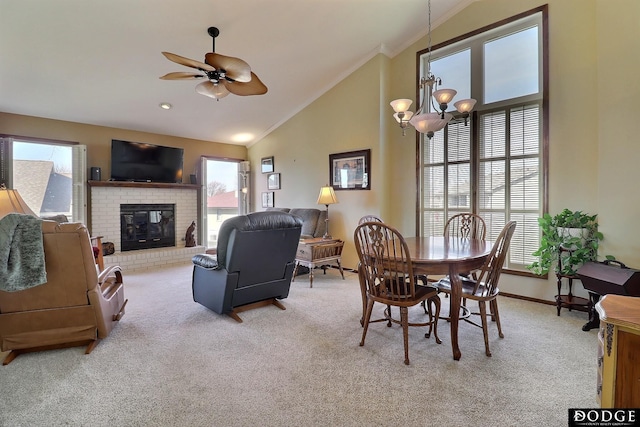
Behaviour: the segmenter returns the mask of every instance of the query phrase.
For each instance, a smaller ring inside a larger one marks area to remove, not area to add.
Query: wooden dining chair
[[[486,224],[483,218],[476,214],[470,213],[461,213],[452,216],[445,224],[444,232],[444,236],[451,236],[465,238],[470,238],[484,240],[486,233]]]
[[[380,217],[373,215],[369,214],[360,218],[358,222],[358,225],[362,224],[366,222],[384,222]]]
[[[365,222],[357,227],[354,233],[354,241],[360,262],[359,269],[359,278],[363,287],[366,291],[367,301],[366,312],[364,318],[364,327],[360,345],[363,346],[370,323],[386,321],[389,328],[394,323],[401,324],[403,331],[405,364],[409,365],[408,346],[408,326],[430,326],[424,338],[429,338],[432,331],[437,343],[442,343],[437,334],[437,324],[440,308],[440,300],[437,293],[437,289],[431,286],[424,286],[416,283],[411,257],[406,243],[402,235],[395,229],[381,222]],[[436,308],[434,313],[429,310],[427,322],[408,322],[408,308],[419,304],[428,299],[432,301]],[[372,321],[371,316],[373,307],[376,302],[387,306],[383,318]],[[400,319],[394,319],[391,315],[391,309],[394,305],[400,309]]]
[[[476,214],[472,213],[460,213],[452,216],[446,222],[443,235],[447,236],[463,238],[468,238],[484,240],[486,233],[486,224],[483,218]],[[466,307],[466,300],[463,299],[461,307],[461,317],[468,317],[471,313]],[[438,278],[433,278],[429,279],[425,276],[420,276],[421,281],[437,282]],[[462,276],[468,276],[473,274],[473,272],[463,272]],[[422,304],[426,314],[428,310],[426,304]]]
[[[490,317],[496,324],[500,338],[504,338],[500,322],[497,300],[499,293],[498,283],[516,225],[516,221],[510,221],[505,226],[497,238],[487,259],[476,279],[466,276],[459,276],[462,283],[462,298],[477,301],[479,305],[479,312],[471,312],[470,315],[479,315],[481,319],[481,325],[475,322],[469,317],[460,317],[465,321],[483,329],[486,355],[491,356],[489,347],[487,318]],[[446,277],[437,282],[438,291],[451,294],[451,283],[450,278]],[[487,313],[485,302],[489,302],[490,311]]]
[[[362,284],[364,283],[361,279],[361,293],[362,303],[363,307],[362,314],[360,321],[361,326],[364,326],[364,319],[366,311],[367,301],[366,287]],[[368,214],[361,217],[358,222],[358,226],[366,222],[376,222],[383,223],[384,221],[379,217],[372,214]],[[360,264],[358,262],[357,271],[360,272]]]

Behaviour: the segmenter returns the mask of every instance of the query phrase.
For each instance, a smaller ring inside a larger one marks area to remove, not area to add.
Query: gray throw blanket
[[[31,288],[47,282],[46,274],[41,219],[30,215],[11,213],[0,219],[0,290],[12,292]]]

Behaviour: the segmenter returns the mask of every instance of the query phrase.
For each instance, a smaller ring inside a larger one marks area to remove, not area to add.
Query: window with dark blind
[[[431,69],[438,69],[438,61],[443,60],[442,70],[447,70],[456,52],[465,52],[464,57],[471,59],[467,71],[455,73],[456,84],[465,75],[470,84],[472,97],[479,101],[467,125],[462,119],[454,119],[431,139],[423,138],[420,145],[422,153],[421,203],[419,233],[423,235],[442,235],[447,218],[462,212],[473,212],[481,215],[487,224],[487,240],[495,240],[507,222],[513,220],[517,223],[505,268],[527,272],[525,266],[536,260],[531,254],[539,247],[540,233],[537,220],[543,213],[546,197],[543,191],[545,156],[543,141],[546,137],[543,89],[546,85],[543,59],[546,33],[543,24],[547,9],[543,7],[518,16],[499,26],[495,25],[477,31],[452,43],[436,46],[432,52]],[[427,55],[422,54],[422,69],[426,69]]]

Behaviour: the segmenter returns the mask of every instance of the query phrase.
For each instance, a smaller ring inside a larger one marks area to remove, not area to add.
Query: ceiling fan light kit
[[[212,52],[205,54],[205,63],[167,52],[161,52],[170,61],[198,70],[200,72],[171,72],[159,78],[165,80],[183,80],[208,79],[195,87],[197,93],[219,100],[225,97],[230,93],[241,96],[260,95],[265,94],[268,90],[266,86],[251,70],[249,64],[238,58],[222,55],[215,52],[215,38],[220,34],[217,27],[209,27],[208,34],[213,38],[213,47]]]

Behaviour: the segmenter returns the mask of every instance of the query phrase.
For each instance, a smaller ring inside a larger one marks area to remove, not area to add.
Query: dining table
[[[451,343],[454,360],[459,360],[461,356],[458,339],[458,329],[462,296],[462,285],[459,274],[482,268],[493,247],[492,242],[478,239],[464,238],[449,236],[430,236],[428,237],[405,237],[415,276],[436,276],[449,275],[451,283],[450,306],[450,313]],[[363,293],[363,319],[366,309],[366,290],[362,289]]]

